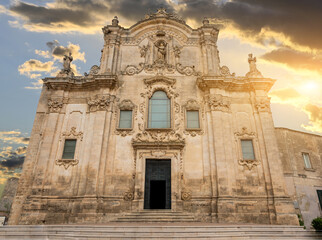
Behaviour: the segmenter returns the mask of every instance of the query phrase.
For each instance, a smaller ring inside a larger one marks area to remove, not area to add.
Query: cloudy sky
[[[257,58],[257,65],[263,76],[278,79],[270,94],[275,126],[322,134],[322,1],[318,0],[172,0],[14,0],[0,0],[0,68],[1,72],[0,81],[0,193],[6,178],[13,176],[19,176],[30,134],[37,104],[41,89],[43,77],[55,76],[62,66],[61,59],[65,53],[72,52],[74,59],[72,66],[77,75],[88,71],[93,64],[99,65],[100,53],[103,43],[101,28],[110,23],[116,14],[119,18],[121,26],[129,27],[137,21],[144,18],[145,13],[154,13],[158,8],[163,7],[182,16],[188,24],[195,28],[199,27],[203,18],[207,17],[214,22],[219,20],[225,24],[220,33],[218,43],[222,65],[226,65],[237,75],[244,76],[248,71],[248,54],[253,53]]]

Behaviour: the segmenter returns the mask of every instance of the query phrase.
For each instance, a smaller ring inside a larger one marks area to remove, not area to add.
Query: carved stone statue
[[[160,60],[165,61],[166,57],[166,45],[163,41],[159,41],[161,42],[157,43],[156,48],[157,46],[157,60]]]
[[[263,77],[260,71],[257,69],[256,64],[256,57],[253,57],[253,54],[249,54],[248,61],[250,70],[249,71],[246,75],[246,77],[254,77],[261,78]]]
[[[58,73],[57,77],[69,77],[74,76],[74,74],[71,68],[71,63],[73,60],[72,54],[70,52],[69,55],[64,55],[63,62],[63,69]]]
[[[71,69],[70,65],[73,60],[72,54],[70,52],[69,55],[70,56],[64,55],[63,62],[63,70],[67,72],[71,71]]]

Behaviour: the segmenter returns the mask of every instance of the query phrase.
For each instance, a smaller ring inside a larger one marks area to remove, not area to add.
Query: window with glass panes
[[[132,110],[121,110],[120,113],[119,124],[119,128],[132,128]]]
[[[76,144],[77,140],[75,139],[66,139],[65,141],[64,148],[63,152],[62,159],[74,159]]]
[[[161,91],[155,91],[153,95],[149,101],[149,109],[148,124],[148,128],[170,128],[171,126],[170,121],[171,117],[170,112],[170,100],[167,96],[165,92]]]
[[[193,129],[200,128],[199,119],[199,111],[195,110],[191,111],[193,110],[190,110],[186,111],[187,124],[187,128],[189,129]]]
[[[304,162],[305,168],[312,168],[309,155],[308,153],[302,153],[302,155]]]
[[[241,141],[241,145],[243,157],[243,159],[248,160],[254,160],[255,158],[253,145],[253,141],[248,139],[242,139]]]

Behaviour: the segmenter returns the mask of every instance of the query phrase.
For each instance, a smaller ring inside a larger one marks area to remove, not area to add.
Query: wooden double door
[[[145,181],[144,204],[144,209],[171,209],[171,159],[147,159],[146,162]]]

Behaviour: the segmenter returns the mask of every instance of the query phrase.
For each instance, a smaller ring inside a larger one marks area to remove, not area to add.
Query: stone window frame
[[[129,131],[129,132],[133,130],[134,126],[134,120],[136,115],[137,107],[132,101],[128,99],[123,99],[120,104],[118,104],[117,116],[116,123],[116,130],[119,131]],[[131,128],[120,128],[119,126],[121,111],[132,111]]]
[[[72,128],[68,131],[62,133],[60,138],[59,140],[58,149],[57,153],[59,157],[55,160],[56,165],[60,166],[64,166],[66,170],[71,166],[76,166],[79,162],[79,155],[83,138],[83,132],[79,131],[79,132],[76,131],[76,127],[70,127]],[[76,144],[75,148],[74,157],[73,159],[63,159],[63,153],[65,144],[65,140],[76,140]]]
[[[304,165],[304,170],[309,171],[310,171],[314,172],[315,170],[312,163],[311,157],[309,153],[309,151],[301,151],[301,158]],[[306,167],[306,164],[304,158],[304,154],[307,154],[309,158],[309,160],[308,158],[311,167],[309,168]]]
[[[150,131],[169,131],[173,129],[174,125],[174,118],[175,110],[174,112],[175,105],[174,100],[174,96],[170,93],[166,87],[160,86],[156,86],[158,87],[154,87],[150,93],[151,94],[148,94],[145,100],[147,104],[146,103],[145,114],[145,119],[144,124],[145,126],[145,130]],[[149,124],[149,108],[150,100],[155,92],[157,92],[158,91],[163,91],[166,95],[168,98],[170,102],[170,127],[168,128],[150,128],[148,122]]]
[[[237,147],[237,153],[238,163],[243,166],[247,166],[248,170],[252,170],[253,167],[259,165],[261,161],[260,158],[260,149],[257,136],[256,136],[255,132],[250,131],[245,127],[244,126],[240,132],[235,132],[235,139]],[[244,159],[243,156],[242,148],[241,143],[242,140],[250,140],[252,141],[254,154],[255,159]]]
[[[201,122],[202,116],[200,104],[195,100],[191,99],[190,98],[184,106],[183,105],[184,113],[184,127],[186,131],[197,131],[201,132],[202,130],[202,120]],[[188,124],[187,111],[198,111],[198,114],[199,128],[188,128]]]

